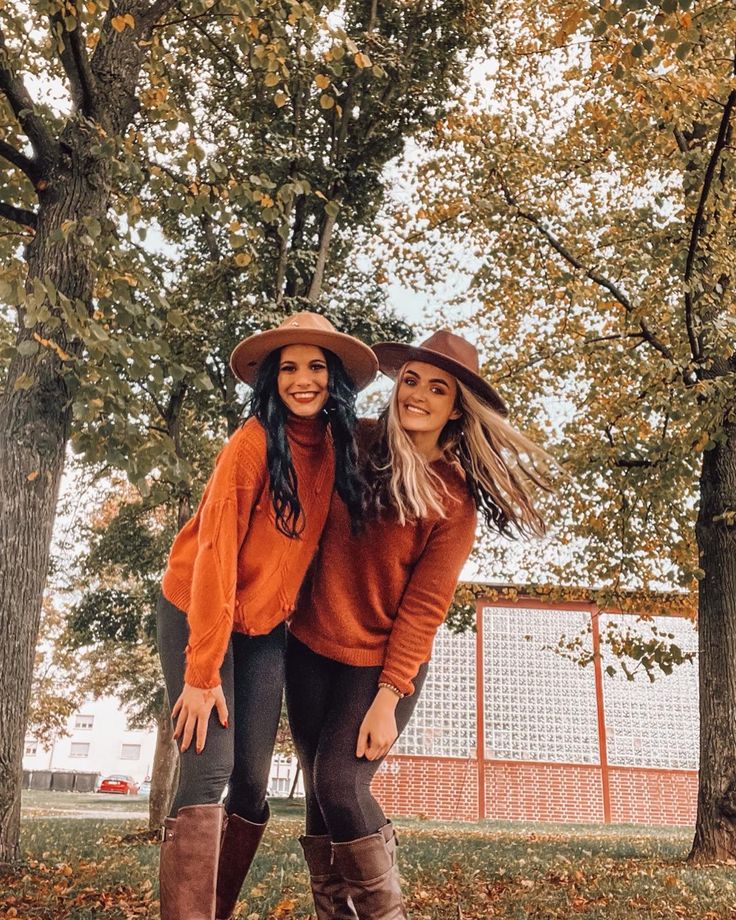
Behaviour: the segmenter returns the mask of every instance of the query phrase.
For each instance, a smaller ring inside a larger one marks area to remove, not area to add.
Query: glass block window
[[[93,728],[94,722],[94,715],[77,714],[75,717],[74,728],[77,730],[89,730]]]
[[[437,633],[427,677],[412,719],[393,749],[393,753],[467,758],[475,755],[477,746],[475,726],[476,714],[475,633],[454,634],[443,625]]]
[[[85,758],[89,756],[90,743],[71,742],[70,757],[81,758]]]
[[[599,763],[599,755],[595,678],[592,664],[584,667],[563,658],[545,646],[554,646],[563,634],[571,639],[589,628],[590,616],[587,612],[546,609],[484,607],[483,645],[485,677],[485,730],[486,756],[495,759],[577,763]],[[585,648],[592,649],[592,638],[588,632],[584,638]]]
[[[603,644],[602,651],[604,704],[608,759],[614,765],[668,768],[697,769],[699,760],[698,747],[698,676],[697,661],[687,662],[674,667],[670,676],[657,672],[653,684],[643,672],[636,673],[632,682],[621,672],[607,645]],[[665,640],[678,645],[684,652],[697,651],[697,633],[693,623],[681,617],[657,617],[639,624],[633,615],[606,616],[601,621],[601,632],[604,636],[608,622],[614,622],[622,632],[629,629],[650,639],[652,625],[663,635],[673,634],[674,638]],[[612,677],[604,673],[608,663],[617,668],[617,674]]]
[[[120,756],[122,760],[139,760],[141,755],[141,744],[122,744],[121,752]]]

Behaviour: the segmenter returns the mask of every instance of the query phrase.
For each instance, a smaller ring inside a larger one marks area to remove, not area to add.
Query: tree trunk
[[[0,565],[0,711],[0,861],[14,860],[18,856],[20,776],[25,725],[30,696],[33,664],[54,519],[69,430],[70,400],[60,358],[53,348],[41,347],[36,355],[22,356],[17,351],[10,363],[6,388],[0,399]],[[95,141],[93,133],[82,129],[65,132],[65,157],[52,169],[49,191],[39,213],[37,231],[29,249],[27,291],[33,292],[33,281],[49,282],[73,302],[88,303],[91,298],[93,275],[89,250],[83,245],[78,234],[70,233],[64,240],[54,240],[51,235],[66,220],[78,220],[85,216],[105,217],[109,185],[109,166],[88,152]],[[40,339],[55,340],[61,350],[75,357],[81,350],[80,342],[67,339],[49,301],[41,305],[48,318],[27,328],[20,322],[16,344],[31,341],[35,332]],[[20,319],[27,315],[19,305]]]
[[[42,599],[47,575],[51,537],[70,424],[71,400],[64,364],[68,357],[79,358],[83,344],[73,336],[56,295],[64,294],[79,320],[91,306],[97,257],[88,244],[84,219],[105,222],[112,188],[112,156],[100,142],[101,135],[120,136],[137,110],[136,87],[154,23],[173,4],[173,0],[157,0],[152,4],[138,0],[122,0],[117,5],[117,14],[132,13],[135,26],[119,33],[111,26],[109,13],[91,63],[83,55],[81,64],[66,53],[60,58],[72,82],[75,110],[57,139],[48,128],[38,129],[37,145],[43,149],[38,165],[44,172],[36,186],[39,198],[35,235],[28,248],[27,292],[34,295],[36,316],[29,315],[26,304],[18,304],[17,346],[36,340],[40,345],[35,354],[14,354],[8,370],[5,392],[0,395],[0,675],[0,863],[18,858],[22,753]],[[22,95],[16,79],[4,73],[3,92],[16,102]],[[38,304],[44,285],[50,297]]]
[[[736,510],[736,424],[725,424],[723,441],[704,453],[700,484],[700,506],[696,530],[701,566],[705,574],[700,584],[699,603],[700,735],[700,761],[698,807],[695,837],[689,859],[698,862],[736,860],[736,523],[718,517]]]
[[[294,779],[288,797],[290,800],[294,798],[296,790],[300,775],[301,769],[300,765],[297,761],[297,766]]]
[[[163,825],[164,818],[168,815],[178,779],[178,769],[179,761],[177,744],[173,737],[173,727],[168,696],[164,693],[164,701],[157,720],[157,736],[151,780],[151,786],[149,804],[149,829],[154,830]]]

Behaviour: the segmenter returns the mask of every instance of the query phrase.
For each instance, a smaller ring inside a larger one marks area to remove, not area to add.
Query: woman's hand
[[[395,716],[395,710],[399,698],[387,688],[379,688],[378,692],[361,725],[356,748],[356,758],[364,757],[369,760],[376,760],[385,756],[395,741],[398,735]]]
[[[216,707],[220,723],[223,727],[228,728],[228,710],[221,685],[208,689],[200,689],[185,683],[183,691],[173,707],[172,717],[175,721],[174,739],[181,737],[181,752],[187,750],[196,731],[195,751],[200,754],[205,745],[209,718],[212,708]]]

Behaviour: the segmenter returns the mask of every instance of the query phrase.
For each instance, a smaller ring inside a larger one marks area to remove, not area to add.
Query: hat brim
[[[378,358],[380,370],[394,380],[406,362],[417,361],[432,364],[450,373],[468,387],[495,411],[503,416],[508,416],[508,408],[502,397],[485,379],[462,364],[445,355],[423,347],[388,342],[375,344],[373,350]]]
[[[274,329],[252,335],[239,343],[233,351],[230,360],[230,366],[236,377],[253,387],[262,361],[273,351],[289,345],[312,345],[333,352],[342,362],[346,371],[353,381],[357,389],[362,389],[374,379],[378,370],[378,362],[372,350],[354,337],[343,333],[287,327]]]

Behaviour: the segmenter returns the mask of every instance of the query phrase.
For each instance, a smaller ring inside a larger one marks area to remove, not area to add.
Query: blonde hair
[[[534,487],[550,493],[552,489],[548,471],[556,463],[546,452],[521,433],[458,379],[454,378],[457,384],[456,406],[462,413],[461,419],[448,421],[437,442],[443,459],[462,467],[470,494],[488,524],[504,534],[511,528],[523,535],[542,536],[547,528],[533,501]],[[374,480],[372,489],[374,510],[384,510],[388,505],[394,509],[401,524],[430,516],[446,516],[449,493],[444,480],[417,449],[398,419],[398,381],[393,390],[389,404],[381,415],[376,445],[369,455],[369,481]]]

